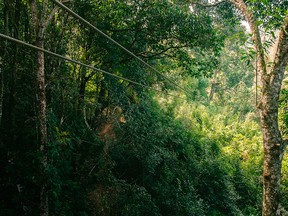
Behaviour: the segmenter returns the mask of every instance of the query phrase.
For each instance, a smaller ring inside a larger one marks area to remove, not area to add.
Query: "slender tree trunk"
[[[88,81],[88,79],[85,75],[86,75],[86,70],[87,69],[83,68],[84,72],[84,75],[82,75],[81,76],[80,84],[79,89],[79,95],[78,102],[77,115],[81,118],[79,119],[83,119],[84,122],[87,127],[87,128],[91,130],[91,128],[87,120],[86,111],[85,97],[86,85]]]
[[[45,73],[44,66],[45,62],[44,57],[44,53],[40,51],[37,54],[37,80],[38,90],[39,110],[39,121],[41,138],[40,139],[40,150],[43,152],[47,145],[47,135],[46,116],[46,102],[45,83]],[[43,48],[44,46],[43,39],[39,39],[36,43],[37,47]]]
[[[85,102],[85,93],[87,80],[86,75],[86,68],[82,68],[81,66],[79,73],[80,73],[79,77],[80,76],[79,95],[78,100],[77,115],[81,118],[85,117],[84,116]]]
[[[40,173],[43,178],[42,185],[40,191],[40,203],[39,207],[41,216],[49,216],[49,202],[47,182],[46,175],[46,171],[48,163],[48,150],[47,125],[46,108],[46,104],[45,77],[45,62],[44,53],[38,50],[37,55],[37,71],[36,69],[37,77],[38,117],[39,139],[39,148],[41,155],[41,160],[40,158],[41,166]],[[40,48],[44,48],[44,37],[47,27],[52,19],[54,15],[58,8],[53,9],[49,15],[48,10],[48,0],[43,0],[41,8],[41,12],[39,13],[37,1],[33,0],[29,0],[32,16],[33,22],[36,38],[35,45]]]
[[[45,170],[47,167],[48,158],[47,151],[47,144],[48,146],[47,137],[46,112],[46,103],[45,80],[45,71],[44,67],[45,63],[44,57],[44,53],[39,51],[37,54],[37,83],[38,91],[37,89],[38,103],[38,113],[39,129],[40,137],[39,135],[40,152],[42,156],[41,157],[41,175],[45,176]],[[44,180],[40,193],[40,211],[41,211],[40,215],[43,216],[48,216],[49,214],[48,196],[48,192],[47,188],[46,181]],[[43,38],[38,38],[36,42],[36,45],[41,48],[44,48],[44,45]]]

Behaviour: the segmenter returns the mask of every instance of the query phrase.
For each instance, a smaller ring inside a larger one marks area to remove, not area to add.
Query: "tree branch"
[[[32,16],[33,23],[36,35],[38,35],[39,27],[38,11],[35,1],[36,0],[29,0],[29,3]]]
[[[273,63],[271,68],[270,69],[271,76],[270,83],[275,89],[276,91],[280,91],[281,87],[281,85],[288,60],[288,33],[287,35],[288,29],[288,14],[287,14],[283,21],[278,38],[276,51],[273,57]]]
[[[42,3],[43,7],[42,5],[42,10],[41,23],[44,23],[46,19],[46,15],[48,14],[48,6],[49,0],[44,0]]]
[[[43,27],[43,31],[45,32],[49,24],[58,10],[60,8],[56,6],[55,6],[45,21],[44,20]]]
[[[240,10],[244,16],[248,23],[252,32],[252,38],[254,42],[254,46],[256,50],[258,58],[258,62],[257,62],[259,66],[261,79],[263,84],[263,87],[265,87],[267,82],[269,82],[269,77],[267,73],[267,69],[266,65],[265,56],[264,50],[258,26],[256,22],[256,20],[253,14],[247,7],[243,0],[230,0],[232,4],[234,4],[238,10]]]
[[[159,55],[163,54],[172,49],[178,49],[182,48],[187,47],[187,45],[184,45],[180,46],[174,46],[168,47],[161,51],[157,53],[150,53],[150,55],[144,55],[148,53],[146,52],[138,53],[135,55],[140,56],[144,58],[152,58]]]
[[[48,11],[48,2],[47,0],[43,2],[43,9],[41,15],[39,13],[38,9],[37,8],[36,1],[34,0],[29,0],[30,10],[31,10],[32,18],[36,36],[42,38],[48,26],[55,14],[59,8],[56,5],[53,9],[49,15],[49,16],[47,15]],[[39,20],[39,15],[42,17]]]

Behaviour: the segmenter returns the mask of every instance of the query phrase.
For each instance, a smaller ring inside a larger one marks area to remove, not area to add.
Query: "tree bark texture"
[[[37,55],[37,66],[36,73],[37,81],[36,79],[37,87],[38,121],[39,144],[41,156],[40,161],[40,175],[45,177],[45,170],[47,166],[48,159],[47,152],[47,136],[46,113],[46,104],[45,81],[45,62],[44,53],[38,50]],[[37,6],[35,0],[31,0],[30,5],[35,33],[36,38],[35,45],[41,48],[44,48],[44,36],[43,25],[40,20],[38,16],[39,16]],[[40,195],[40,201],[39,208],[41,216],[49,216],[49,203],[47,185],[45,179],[41,182]]]
[[[256,21],[252,12],[248,9],[243,0],[232,0],[232,3],[242,12],[250,26],[253,35],[252,37],[257,54],[257,63],[261,80],[262,93],[262,97],[258,105],[261,121],[261,126],[263,135],[264,155],[263,189],[262,216],[277,216],[284,215],[283,210],[280,203],[281,199],[281,170],[283,157],[286,146],[286,142],[282,138],[278,123],[278,101],[284,74],[287,65],[288,57],[288,34],[287,36],[288,28],[288,15],[284,20],[277,42],[277,49],[272,59],[273,63],[270,68],[267,67],[262,43],[258,27]]]
[[[39,140],[39,148],[41,155],[40,161],[41,165],[40,174],[44,177],[40,191],[40,203],[39,207],[41,216],[49,216],[49,202],[47,182],[45,178],[45,175],[48,163],[48,142],[47,133],[46,104],[45,77],[45,60],[44,53],[38,50],[37,55],[37,82],[38,116]],[[58,8],[54,8],[49,14],[48,9],[48,1],[44,0],[42,3],[38,3],[34,0],[29,1],[36,38],[35,45],[43,49],[44,47],[44,38],[46,30],[57,9]],[[37,4],[42,4],[41,9],[41,13],[39,13],[38,6]]]
[[[264,83],[263,84],[262,99],[259,105],[263,136],[264,150],[264,175],[263,204],[262,215],[283,215],[280,203],[281,199],[280,195],[281,171],[282,161],[286,146],[286,141],[283,140],[278,125],[278,101],[284,74],[287,65],[288,57],[288,37],[287,33],[288,29],[288,21],[286,17],[283,23],[278,40],[277,49],[274,57],[273,66],[269,69],[269,73]]]
[[[262,216],[282,215],[277,211],[281,209],[280,204],[280,195],[281,169],[285,143],[282,139],[280,131],[278,125],[278,98],[271,92],[266,91],[262,98],[260,112],[262,131],[263,135],[264,155],[264,162],[263,185],[263,197]]]
[[[37,92],[38,98],[38,107],[39,105],[38,111],[39,131],[40,135],[39,137],[40,151],[42,155],[41,158],[41,166],[42,164],[41,173],[45,175],[45,170],[47,167],[48,158],[47,151],[47,147],[48,143],[47,138],[46,112],[46,103],[45,80],[45,71],[44,66],[45,64],[44,53],[39,51],[37,54],[37,82],[38,88]],[[40,207],[41,215],[44,216],[49,216],[48,193],[47,186],[44,180],[44,183],[41,188],[40,195]],[[45,48],[44,47],[43,39],[39,39],[36,41],[36,45],[41,48]]]

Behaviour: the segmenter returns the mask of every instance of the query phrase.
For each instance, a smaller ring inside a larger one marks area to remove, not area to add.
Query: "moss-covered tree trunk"
[[[278,101],[284,74],[287,65],[288,57],[288,15],[283,21],[277,41],[277,47],[275,52],[270,61],[273,63],[269,68],[265,58],[264,51],[257,23],[252,12],[245,4],[243,0],[232,0],[232,3],[242,12],[250,26],[253,35],[252,37],[257,55],[257,63],[260,70],[262,93],[262,97],[258,105],[261,119],[261,126],[263,135],[264,155],[263,191],[263,196],[262,215],[266,216],[283,215],[283,211],[280,204],[281,198],[281,190],[280,186],[281,182],[281,169],[283,156],[286,146],[286,142],[282,138],[278,123]]]

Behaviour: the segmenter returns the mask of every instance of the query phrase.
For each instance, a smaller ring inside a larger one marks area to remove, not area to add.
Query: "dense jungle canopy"
[[[288,215],[288,158],[285,152],[288,129],[288,80],[285,73],[288,60],[288,0],[227,0],[221,1],[187,0],[0,0],[0,212],[0,216],[49,216],[198,216],[258,216]]]

